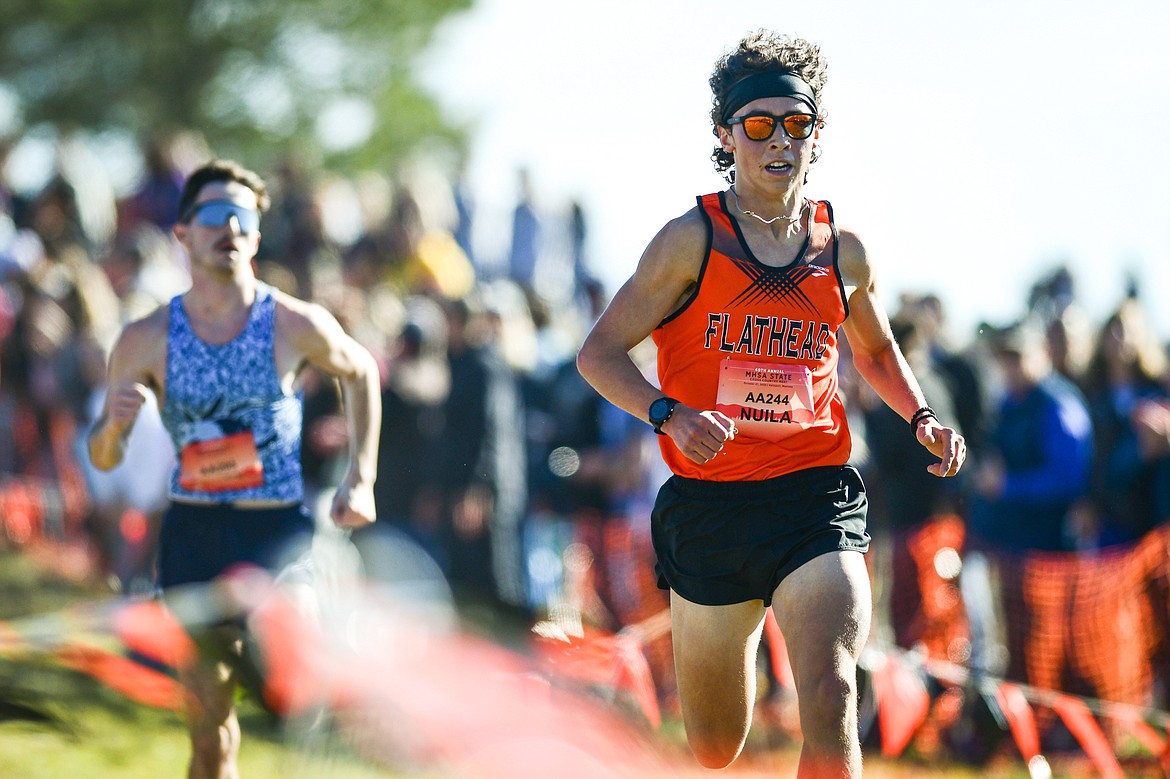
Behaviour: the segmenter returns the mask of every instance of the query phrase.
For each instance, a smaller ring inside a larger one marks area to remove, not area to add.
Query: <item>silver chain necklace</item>
[[[777,221],[783,221],[794,222],[800,219],[807,208],[809,200],[805,199],[800,210],[796,216],[789,216],[779,215],[769,219],[765,219],[753,211],[742,208],[739,202],[737,194],[733,186],[730,190],[734,200],[737,209],[746,216],[752,217],[765,225],[769,225]]]

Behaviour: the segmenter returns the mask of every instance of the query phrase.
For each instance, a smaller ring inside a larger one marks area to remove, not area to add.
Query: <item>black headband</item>
[[[805,100],[816,114],[817,106],[813,88],[798,75],[788,72],[772,71],[753,74],[737,82],[731,86],[724,101],[722,113],[722,122],[726,123],[740,108],[756,99],[767,97],[789,97]]]

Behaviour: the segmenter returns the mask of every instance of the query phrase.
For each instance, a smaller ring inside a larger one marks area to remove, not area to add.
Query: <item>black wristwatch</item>
[[[679,401],[665,396],[657,399],[651,404],[649,408],[648,419],[654,430],[659,435],[665,435],[661,428],[672,416],[675,408]]]

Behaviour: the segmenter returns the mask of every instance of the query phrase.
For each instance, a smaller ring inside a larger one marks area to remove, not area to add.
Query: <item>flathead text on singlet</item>
[[[808,360],[823,360],[832,337],[832,329],[828,323],[784,317],[736,314],[729,312],[710,312],[704,338],[704,348],[732,354],[749,355]]]

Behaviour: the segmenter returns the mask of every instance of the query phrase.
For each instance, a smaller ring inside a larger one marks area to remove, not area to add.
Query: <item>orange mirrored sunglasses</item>
[[[815,114],[803,113],[791,113],[780,116],[758,112],[739,117],[733,117],[727,120],[728,125],[741,124],[748,139],[755,141],[766,141],[772,137],[778,124],[783,127],[783,131],[790,139],[801,140],[809,138],[818,124],[818,118]]]

